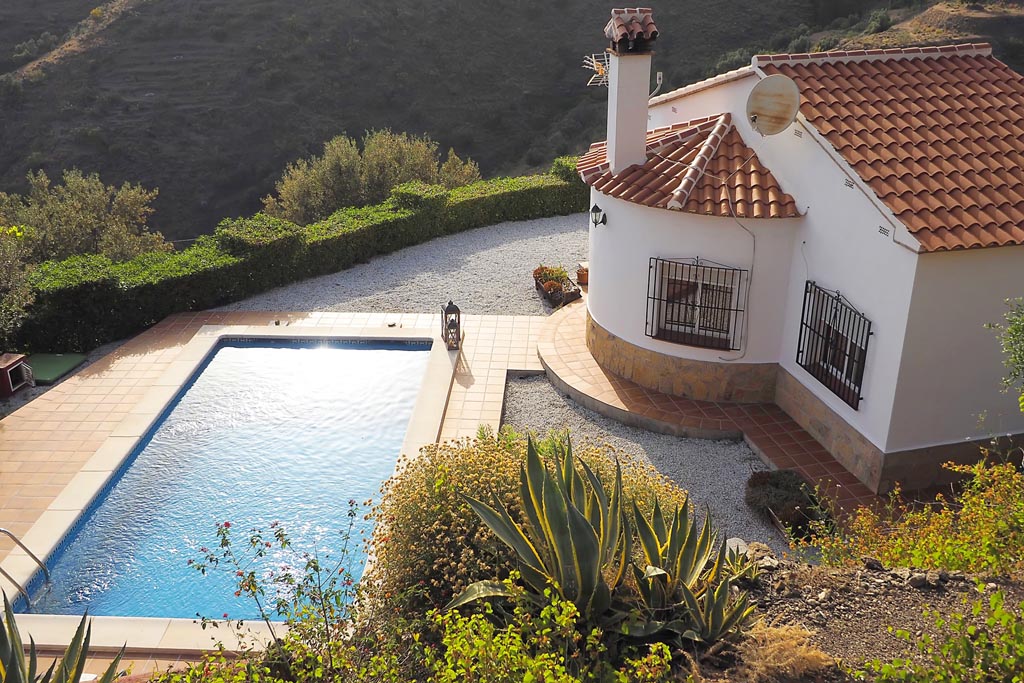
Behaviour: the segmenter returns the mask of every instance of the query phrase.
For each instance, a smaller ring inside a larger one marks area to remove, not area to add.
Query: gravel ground
[[[777,554],[787,550],[786,542],[777,529],[750,509],[743,499],[745,483],[752,471],[767,468],[744,442],[702,440],[664,435],[625,425],[584,408],[558,392],[543,375],[508,380],[505,394],[504,422],[519,431],[531,430],[539,434],[568,429],[576,442],[605,443],[649,462],[687,491],[698,506],[708,505],[722,538],[739,537],[749,541],[765,541]]]
[[[588,257],[587,218],[583,213],[566,216],[501,224],[451,235],[380,257],[347,270],[282,287],[217,310],[333,311],[435,313],[451,298],[466,314],[541,315],[551,312],[536,293],[530,273],[539,264],[562,265],[574,273],[576,264]]]

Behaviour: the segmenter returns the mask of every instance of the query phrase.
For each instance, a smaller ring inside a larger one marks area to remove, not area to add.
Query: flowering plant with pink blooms
[[[350,619],[358,588],[351,571],[354,550],[351,545],[360,506],[353,498],[347,505],[347,526],[341,531],[342,547],[339,558],[314,549],[301,553],[302,563],[298,566],[284,566],[268,569],[264,560],[272,550],[290,548],[292,543],[282,524],[272,521],[267,531],[253,527],[242,544],[233,537],[233,524],[228,520],[216,525],[217,546],[199,548],[202,558],[187,563],[203,575],[215,571],[228,571],[236,577],[235,597],[247,597],[255,603],[261,619],[268,626],[280,659],[279,664],[286,668],[294,653],[290,654],[290,643],[302,642],[305,655],[322,661],[325,668],[340,671],[343,664],[336,660],[337,650],[331,645],[338,642]],[[278,635],[275,622],[287,623],[289,634],[288,643]],[[215,620],[203,616],[202,626],[218,626]],[[244,625],[240,620],[235,625],[240,631]],[[229,613],[223,613],[223,620],[229,620]]]

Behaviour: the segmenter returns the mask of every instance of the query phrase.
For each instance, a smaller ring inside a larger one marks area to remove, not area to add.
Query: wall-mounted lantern
[[[601,208],[595,203],[590,210],[590,215],[592,223],[595,228],[599,225],[603,225],[607,223],[607,217]]]
[[[461,335],[461,320],[460,309],[450,300],[447,305],[442,310],[442,337],[448,350],[458,350],[460,347]]]

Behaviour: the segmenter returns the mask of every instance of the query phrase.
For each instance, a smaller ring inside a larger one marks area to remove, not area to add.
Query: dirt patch
[[[71,56],[82,53],[100,45],[103,31],[128,11],[150,0],[111,0],[98,6],[91,11],[89,16],[72,29],[62,44],[51,51],[16,70],[12,74],[18,79],[32,79],[40,76],[43,70],[54,65]]]
[[[915,647],[896,636],[896,630],[906,630],[915,640],[925,634],[938,635],[934,617],[925,616],[925,611],[938,612],[946,617],[954,612],[969,613],[969,604],[980,597],[975,578],[958,572],[931,572],[904,568],[890,569],[873,562],[860,569],[836,569],[784,561],[763,573],[751,591],[751,598],[767,621],[801,625],[812,631],[811,642],[843,664],[856,668],[873,659],[887,661],[898,657],[920,659]],[[1024,584],[1017,582],[987,583],[986,594],[1000,588],[1004,591],[1006,605],[1016,608],[1024,599]],[[833,680],[845,680],[841,675]]]

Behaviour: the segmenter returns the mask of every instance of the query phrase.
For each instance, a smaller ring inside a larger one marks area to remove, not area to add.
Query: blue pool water
[[[237,546],[244,546],[250,528],[281,523],[293,541],[291,550],[274,550],[266,560],[275,569],[299,564],[302,551],[340,554],[350,498],[361,503],[377,495],[380,484],[393,472],[429,356],[429,345],[394,343],[334,343],[321,347],[264,341],[223,343],[134,453],[106,493],[93,505],[50,562],[52,581],[48,591],[36,586],[32,611],[42,613],[135,616],[191,618],[195,616],[257,618],[256,606],[235,597],[236,578],[224,570],[201,575],[186,563],[201,557],[200,546],[217,546],[215,524],[229,520]],[[358,580],[365,558],[361,541],[354,540],[357,566],[351,568]],[[370,533],[364,507],[357,518],[356,535]]]

